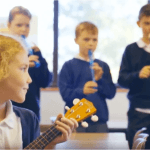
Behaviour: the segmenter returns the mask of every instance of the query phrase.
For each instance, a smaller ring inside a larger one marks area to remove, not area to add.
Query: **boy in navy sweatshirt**
[[[92,122],[90,118],[86,119],[87,123],[88,121],[89,126],[88,128],[84,128],[80,125],[78,129],[76,130],[79,132],[107,132],[108,130],[107,124],[108,118],[108,110],[106,102],[106,98],[111,99],[115,96],[116,90],[116,88],[112,80],[109,67],[106,63],[100,60],[96,59],[94,59],[94,54],[93,57],[94,61],[93,68],[95,75],[95,83],[92,79],[91,70],[89,63],[89,57],[88,53],[89,49],[91,49],[93,53],[94,52],[97,46],[98,40],[98,29],[93,23],[89,22],[81,22],[76,28],[75,35],[76,33],[75,41],[79,46],[79,54],[72,59],[66,62],[65,63],[62,68],[59,75],[59,87],[60,93],[67,106],[72,107],[73,105],[73,101],[76,97],[80,99],[85,98],[93,103],[96,108],[97,108],[97,112],[96,114],[99,118],[98,122]]]
[[[29,146],[28,149],[53,149],[57,143],[65,142],[69,137],[74,129],[78,126],[78,124],[75,119],[68,119],[62,116],[62,114],[58,115],[55,124],[56,126],[49,132],[44,136],[45,142],[42,137],[42,139],[38,140],[31,145],[30,143],[37,138],[40,134],[39,122],[35,113],[30,110],[12,105],[11,100],[17,103],[22,103],[24,102],[27,91],[32,80],[29,75],[28,71],[29,65],[28,53],[24,45],[15,37],[8,35],[0,34],[0,134],[0,138],[1,140],[0,145],[0,149],[21,149],[26,148],[27,145],[30,144],[30,148]],[[54,139],[53,140],[54,134],[57,131],[63,132]],[[53,139],[50,143],[49,139]]]
[[[29,73],[32,79],[32,83],[29,85],[29,89],[26,95],[26,100],[22,103],[20,104],[13,102],[14,105],[32,110],[37,116],[40,121],[40,88],[44,88],[48,86],[49,86],[52,81],[52,73],[49,71],[47,62],[46,61],[43,57],[41,52],[39,48],[36,46],[34,46],[32,47],[33,51],[33,55],[29,55],[29,59],[30,63],[29,68]],[[20,36],[24,35],[22,36],[28,37],[28,36],[30,29],[30,23],[32,16],[28,9],[25,8],[21,6],[17,6],[13,8],[12,9],[9,14],[8,23],[8,28],[10,33],[14,35]],[[34,62],[38,62],[40,63],[40,67],[36,67]]]
[[[150,4],[148,4],[143,6],[140,10],[138,19],[137,24],[142,30],[143,34],[143,37],[138,41],[131,44],[127,46],[123,55],[120,69],[118,81],[119,85],[125,88],[129,89],[128,95],[127,95],[130,104],[128,114],[128,124],[127,135],[127,139],[129,142],[129,147],[132,148],[133,139],[136,132],[143,127],[148,127],[150,124]]]

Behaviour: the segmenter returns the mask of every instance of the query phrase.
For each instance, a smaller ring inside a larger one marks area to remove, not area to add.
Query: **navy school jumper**
[[[22,132],[23,148],[24,148],[28,145],[39,136],[40,136],[40,131],[39,122],[37,116],[31,111],[27,109],[22,108],[15,106],[13,106],[13,111],[15,112],[16,116],[20,117],[21,122]]]
[[[141,69],[145,66],[150,65],[150,54],[143,49],[138,47],[137,43],[133,43],[129,45],[126,48],[125,52],[124,52],[121,64],[119,75],[118,82],[121,87],[129,89],[129,91],[127,96],[130,102],[130,109],[135,108],[150,108],[150,78],[146,79],[140,79],[139,77],[139,73]]]
[[[128,95],[127,96],[129,100],[129,110],[127,114],[128,116],[128,125],[126,137],[129,143],[129,147],[132,148],[133,139],[136,132],[143,127],[146,127],[150,129],[150,114],[146,113],[143,113],[135,110],[135,108],[146,108],[150,109],[150,78],[146,79],[140,79],[139,77],[139,73],[141,69],[145,66],[150,65],[150,53],[146,52],[143,48],[139,48],[137,44],[138,43],[132,43],[126,47],[125,51],[123,55],[120,69],[118,81],[119,85],[125,88],[129,89]]]
[[[58,81],[60,93],[63,99],[68,107],[72,107],[73,105],[73,101],[75,98],[79,98],[80,99],[85,98],[93,103],[96,108],[97,108],[97,112],[96,114],[99,118],[98,122],[101,123],[106,123],[108,120],[108,110],[106,102],[106,98],[111,99],[115,96],[116,90],[116,88],[113,82],[112,83],[112,78],[110,72],[109,66],[104,62],[100,60],[96,59],[93,61],[96,62],[102,67],[104,72],[102,77],[103,78],[97,81],[98,87],[98,92],[95,92],[97,93],[87,95],[83,94],[83,88],[86,82],[91,81],[92,81],[92,77],[90,68],[89,63],[89,62],[75,58],[74,58],[64,63],[59,75],[59,81]],[[89,118],[85,120],[89,123],[92,123],[91,119]]]

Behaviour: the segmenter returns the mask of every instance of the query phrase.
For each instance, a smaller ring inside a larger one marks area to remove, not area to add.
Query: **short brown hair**
[[[9,14],[8,22],[11,23],[11,21],[15,18],[13,17],[17,14],[22,14],[30,18],[31,20],[32,16],[29,10],[21,6],[17,6],[13,8],[12,8]]]
[[[0,81],[5,78],[9,76],[9,72],[8,67],[11,60],[13,60],[14,56],[19,52],[22,50],[22,51],[24,50],[23,46],[19,42],[12,38],[7,36],[0,35]]]
[[[92,33],[93,34],[98,34],[98,29],[93,23],[89,22],[85,21],[87,22],[81,22],[81,23],[77,25],[75,32],[76,39],[80,34],[81,34],[81,32],[85,30]]]
[[[147,4],[145,5],[140,9],[138,18],[139,20],[144,16],[150,16],[150,4]]]

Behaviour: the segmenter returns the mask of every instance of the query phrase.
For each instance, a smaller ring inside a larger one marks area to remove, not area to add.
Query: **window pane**
[[[54,70],[53,69],[53,63],[52,65],[53,59],[53,0],[44,0],[44,2],[40,0],[24,0],[26,1],[18,0],[4,0],[0,5],[0,28],[8,27],[7,26],[7,21],[9,13],[9,12],[13,7],[18,6],[22,6],[28,9],[30,9],[29,10],[33,16],[32,20],[31,21],[31,28],[30,33],[28,39],[29,42],[37,44],[37,46],[41,49],[43,56],[47,61],[48,62],[50,71]]]
[[[59,63],[58,70],[59,72],[65,61],[73,58],[78,52],[78,46],[74,43],[75,33],[75,28],[77,24],[83,21],[90,21],[97,25],[99,29],[99,43],[96,51],[95,52],[95,57],[104,61],[107,62],[110,67],[113,79],[115,83],[117,82],[118,74],[122,56],[126,46],[131,43],[138,40],[142,36],[140,30],[137,26],[136,22],[137,22],[138,15],[140,8],[148,2],[147,0],[109,0],[59,0]]]

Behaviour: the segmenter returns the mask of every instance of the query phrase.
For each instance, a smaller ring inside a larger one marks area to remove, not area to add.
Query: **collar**
[[[13,111],[13,108],[12,103],[10,100],[6,102],[7,111],[6,112],[6,117],[1,123],[0,121],[0,125],[3,125],[4,123],[11,128],[14,128],[15,122],[15,115]]]
[[[137,40],[137,44],[139,48],[143,48],[146,52],[150,53],[150,44],[146,44],[141,38],[138,42]]]
[[[74,58],[82,60],[87,62],[91,61],[89,60],[90,59],[86,60],[78,54],[74,57]],[[92,57],[93,57],[93,61],[95,58],[94,57],[94,53]]]
[[[138,47],[140,48],[144,48],[148,46],[142,39],[139,39],[137,42]]]

